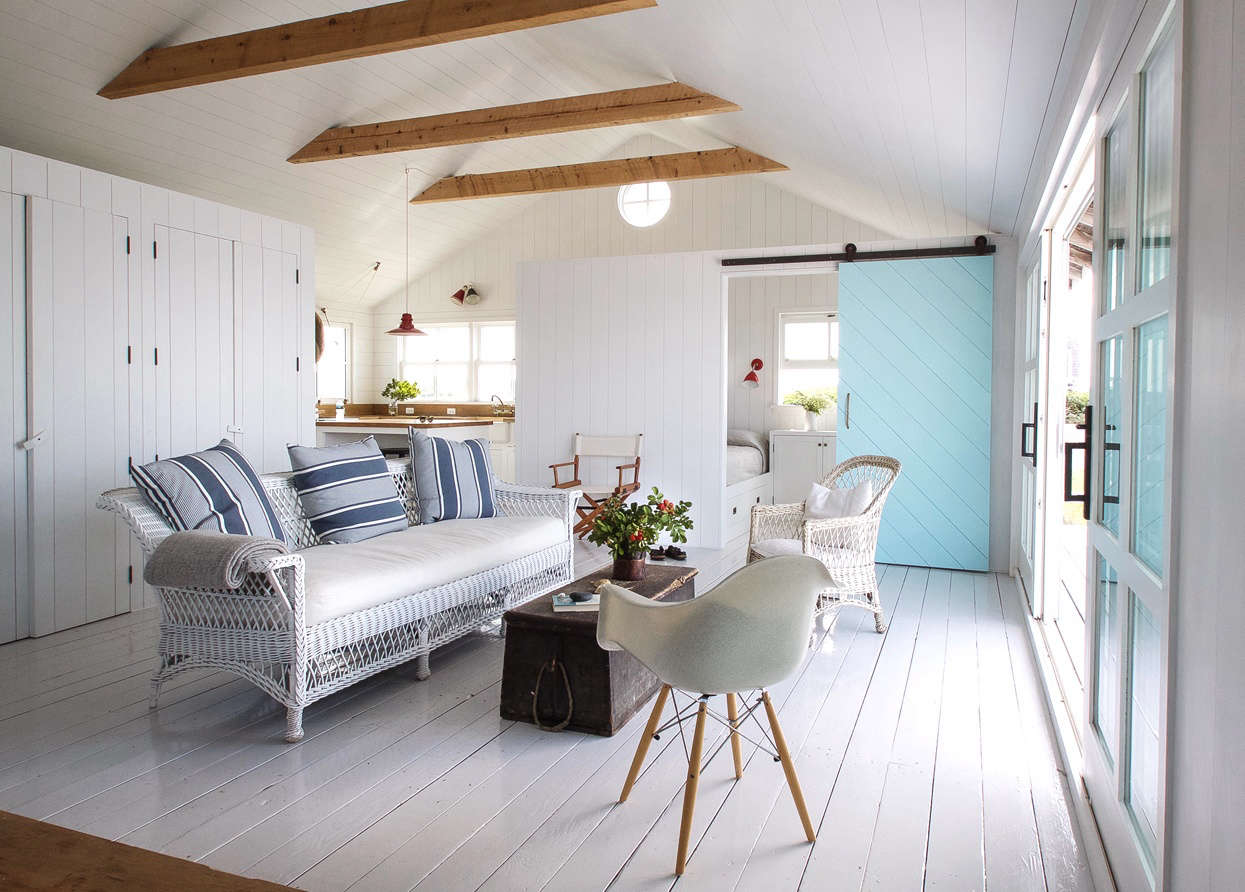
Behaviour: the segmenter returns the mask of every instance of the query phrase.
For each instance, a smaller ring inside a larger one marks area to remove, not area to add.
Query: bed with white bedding
[[[726,464],[726,486],[767,473],[768,457],[767,435],[751,431],[732,429],[727,431]]]
[[[729,545],[740,538],[747,536],[751,509],[755,504],[772,504],[773,496],[772,476],[769,472],[768,438],[766,434],[752,431],[731,429],[727,433],[724,503],[722,538],[723,545]],[[739,549],[739,566],[747,549]]]
[[[726,482],[728,486],[759,475],[765,472],[764,465],[764,456],[759,450],[751,446],[741,446],[728,444],[726,456]]]

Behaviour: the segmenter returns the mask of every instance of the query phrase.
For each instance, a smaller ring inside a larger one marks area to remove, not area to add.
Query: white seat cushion
[[[798,555],[803,553],[801,540],[776,538],[758,541],[752,544],[751,551],[763,557],[794,554]],[[829,567],[840,566],[852,566],[869,562],[869,558],[864,553],[838,547],[832,547],[818,552],[815,556]]]
[[[306,621],[309,626],[441,585],[505,564],[567,540],[566,522],[552,517],[500,517],[450,520],[416,526],[355,543],[317,546],[300,551],[305,561]]]

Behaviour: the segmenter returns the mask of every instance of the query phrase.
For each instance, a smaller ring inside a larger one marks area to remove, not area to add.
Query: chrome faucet
[[[493,403],[492,412],[493,416],[503,416],[507,414],[507,406],[502,398],[497,394],[493,394],[489,400]]]

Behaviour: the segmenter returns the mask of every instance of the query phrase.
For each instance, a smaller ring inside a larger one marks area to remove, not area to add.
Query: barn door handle
[[[1032,422],[1022,422],[1020,426],[1020,457],[1031,459],[1033,466],[1037,467],[1037,453],[1038,403],[1034,401]],[[1028,441],[1027,432],[1032,431],[1033,445],[1031,452],[1025,448]]]
[[[845,397],[845,429],[850,429],[851,401],[851,394],[849,391]]]
[[[1075,427],[1086,432],[1082,443],[1065,443],[1064,452],[1064,502],[1081,502],[1083,517],[1089,520],[1092,487],[1091,483],[1092,457],[1092,427],[1093,413],[1092,406],[1087,405],[1084,414],[1085,421]],[[1072,493],[1072,456],[1077,449],[1083,450],[1083,483],[1082,492],[1078,494]]]
[[[46,430],[41,430],[30,438],[25,440],[18,444],[19,448],[26,452],[30,452],[45,441]]]

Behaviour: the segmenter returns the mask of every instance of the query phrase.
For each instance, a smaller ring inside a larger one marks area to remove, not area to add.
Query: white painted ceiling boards
[[[791,171],[763,177],[823,205],[902,238],[1015,231],[1021,206],[1044,184],[1034,182],[1033,157],[1060,97],[1088,0],[663,0],[658,8],[113,101],[96,97],[96,91],[147,47],[207,38],[342,11],[350,0],[2,0],[0,15],[0,143],[312,225],[319,235],[318,287],[325,300],[359,300],[344,290],[379,258],[383,267],[365,301],[370,304],[399,289],[403,264],[403,170],[409,165],[412,195],[442,176],[598,160],[647,131],[688,150],[739,145],[783,162]],[[287,164],[286,157],[327,127],[448,112],[652,84],[676,79],[738,103],[744,110],[726,115],[299,165]],[[444,257],[513,216],[533,199],[524,197],[411,207],[411,276],[425,273]]]

